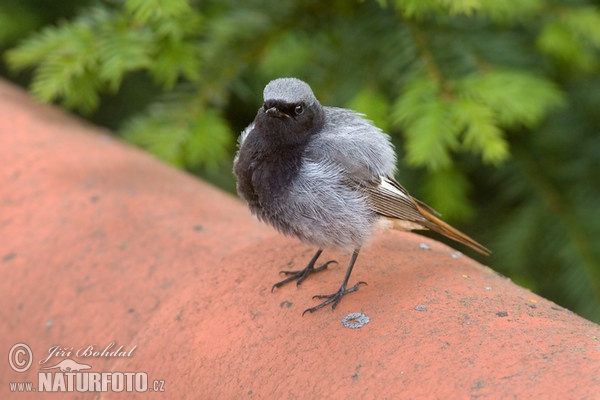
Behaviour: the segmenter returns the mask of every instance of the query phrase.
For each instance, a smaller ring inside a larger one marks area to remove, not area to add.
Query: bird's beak
[[[275,107],[271,107],[265,111],[266,114],[271,117],[282,118],[292,118],[287,114],[282,112]]]

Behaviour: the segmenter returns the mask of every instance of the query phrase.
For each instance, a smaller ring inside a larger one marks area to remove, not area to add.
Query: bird
[[[394,147],[389,136],[358,112],[348,109],[321,105],[308,83],[296,78],[279,78],[269,82],[263,90],[263,103],[252,122],[240,134],[233,166],[238,196],[246,202],[252,214],[285,235],[295,237],[318,249],[304,269],[295,271],[281,271],[287,278],[273,285],[271,291],[295,280],[298,286],[310,275],[325,270],[333,261],[329,261],[317,267],[317,262],[325,248],[353,250],[352,255],[339,290],[331,294],[319,294],[312,298],[324,300],[319,304],[304,311],[312,313],[330,304],[333,311],[344,296],[357,290],[365,282],[361,281],[350,287],[348,282],[361,248],[376,231],[386,228],[408,231],[415,230],[431,230],[465,245],[484,255],[490,254],[490,250],[440,219],[440,215],[432,208],[414,197],[394,178],[397,160]]]

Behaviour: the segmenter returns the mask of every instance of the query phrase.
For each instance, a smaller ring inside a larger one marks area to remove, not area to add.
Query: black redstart
[[[326,301],[303,312],[313,312],[329,304],[334,309],[344,295],[356,291],[362,281],[349,288],[348,281],[361,247],[379,226],[383,226],[403,230],[429,229],[468,246],[483,254],[490,254],[488,249],[439,219],[433,209],[410,195],[394,178],[396,167],[396,156],[388,135],[352,110],[321,105],[315,97],[309,85],[295,78],[282,78],[271,81],[264,89],[264,103],[253,121],[239,136],[239,149],[234,160],[234,173],[237,178],[237,192],[247,202],[252,213],[284,234],[298,237],[304,242],[317,246],[318,250],[302,271],[283,271],[289,278],[273,285],[274,289],[294,280],[299,284],[310,274],[325,269],[331,261],[315,268],[315,263],[325,247],[349,248],[354,250],[341,286],[335,294],[313,296]]]

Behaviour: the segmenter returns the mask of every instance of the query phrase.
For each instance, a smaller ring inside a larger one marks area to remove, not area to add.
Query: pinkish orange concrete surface
[[[21,90],[0,81],[0,313],[0,399],[84,398],[225,399],[352,398],[363,399],[600,399],[600,327],[514,284],[471,259],[442,244],[412,233],[384,232],[362,251],[350,283],[363,279],[369,285],[344,298],[334,313],[329,308],[301,317],[302,310],[316,304],[311,295],[336,291],[350,255],[329,250],[323,257],[340,261],[326,272],[310,277],[301,287],[288,286],[271,293],[271,285],[280,279],[279,270],[303,267],[314,250],[255,221],[239,200],[114,139],[110,134],[68,116],[53,108],[36,104]],[[138,372],[148,374],[147,392],[11,392],[11,383],[31,382],[39,390],[40,373],[57,389],[62,389],[60,378],[69,378],[61,369],[41,370],[67,358],[91,367],[76,378]],[[355,330],[344,326],[342,320],[351,313],[361,313],[371,320]],[[121,348],[122,357],[88,356],[80,353],[90,346],[98,352],[115,342],[109,352]],[[8,359],[18,368],[29,360],[23,343],[31,349],[31,365],[25,372],[14,371]],[[61,350],[44,362],[52,348]]]

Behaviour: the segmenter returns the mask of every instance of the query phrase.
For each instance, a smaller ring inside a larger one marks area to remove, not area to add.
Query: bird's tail
[[[426,205],[418,201],[415,201],[418,211],[428,220],[428,224],[420,223],[414,223],[406,221],[402,221],[394,219],[393,227],[402,230],[422,229],[424,228],[429,229],[453,240],[463,244],[484,255],[489,255],[491,251],[465,234],[435,216],[432,209]]]

